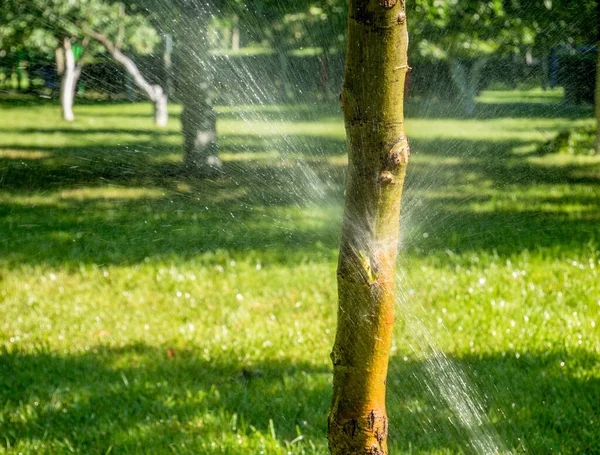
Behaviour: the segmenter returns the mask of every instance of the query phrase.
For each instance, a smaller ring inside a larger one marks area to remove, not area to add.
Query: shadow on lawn
[[[120,452],[160,452],[185,442],[188,451],[204,447],[203,453],[211,453],[210,442],[215,441],[228,446],[236,453],[235,427],[250,435],[257,431],[269,439],[271,419],[279,441],[291,441],[300,433],[324,449],[326,416],[330,401],[329,369],[290,361],[263,361],[249,366],[234,361],[202,360],[200,352],[193,350],[178,352],[176,357],[168,358],[166,349],[137,344],[120,348],[92,347],[93,352],[77,355],[61,355],[42,352],[33,355],[4,351],[0,357],[0,400],[4,403],[0,447],[20,441],[69,443],[78,451],[103,454],[111,446]],[[600,410],[600,385],[597,380],[584,380],[575,370],[593,371],[600,359],[582,350],[563,355],[554,353],[524,354],[517,360],[514,355],[486,355],[450,360],[464,369],[485,397],[483,406],[500,438],[510,448],[522,445],[535,452],[587,450],[597,446],[593,420]],[[429,451],[446,449],[453,452],[468,451],[467,444],[474,432],[451,423],[460,421],[441,400],[435,388],[445,384],[429,381],[424,363],[393,358],[388,380],[391,444],[399,450]],[[567,360],[567,368],[561,368],[560,363]],[[435,397],[427,388],[432,387]]]
[[[278,261],[289,263],[307,259],[335,259],[343,195],[344,165],[327,163],[343,146],[344,141],[290,136],[286,140],[297,145],[276,158],[240,159],[226,162],[221,176],[214,179],[196,179],[168,157],[180,153],[177,145],[141,143],[136,149],[126,145],[94,145],[87,147],[32,147],[34,151],[46,151],[50,155],[42,159],[0,158],[0,186],[6,197],[0,204],[0,254],[13,264],[32,263],[70,264],[87,263],[112,264],[140,262],[146,258],[193,257],[205,252],[225,250],[231,254],[268,253]],[[532,165],[513,152],[519,141],[415,140],[415,158],[410,167],[404,204],[404,245],[417,254],[448,250],[458,253],[469,251],[493,251],[507,255],[540,247],[577,248],[600,239],[600,174],[597,166],[577,165],[558,167]],[[471,204],[489,202],[491,196],[447,191],[465,185],[479,187],[484,184],[496,189],[506,186],[524,201],[491,210],[477,210]],[[569,195],[569,199],[551,198],[546,193],[526,196],[515,191],[535,188],[539,184],[586,185],[591,189],[585,194]],[[271,144],[256,137],[244,145],[242,137],[226,135],[222,151],[234,157],[245,150],[250,154],[271,149]],[[570,213],[563,209],[565,203],[576,206]],[[425,232],[430,236],[426,242],[420,237]],[[429,161],[418,161],[419,154]],[[33,150],[22,146],[23,153]]]

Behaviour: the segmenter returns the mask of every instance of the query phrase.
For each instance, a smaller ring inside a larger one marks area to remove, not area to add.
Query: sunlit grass
[[[326,454],[326,417],[331,391],[329,350],[333,342],[336,305],[335,273],[345,162],[344,128],[336,106],[219,107],[219,123],[224,171],[222,177],[202,181],[182,172],[177,105],[166,130],[153,130],[149,104],[78,105],[74,125],[59,121],[57,105],[3,105],[0,129],[0,438],[0,453],[205,453]],[[589,109],[562,110],[513,93],[485,93],[481,100],[500,107],[479,105],[479,118],[414,115],[406,121],[413,151],[404,201],[397,332],[388,382],[392,453],[430,454],[460,453],[475,433],[462,427],[438,389],[447,385],[442,378],[430,378],[428,337],[468,379],[465,390],[478,401],[506,448],[534,453],[591,453],[600,443],[596,420],[600,409],[600,275],[600,157],[538,154],[538,147],[563,128],[592,125]]]

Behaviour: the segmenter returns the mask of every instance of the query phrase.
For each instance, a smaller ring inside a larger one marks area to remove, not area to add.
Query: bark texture
[[[349,160],[344,214],[338,270],[338,323],[334,348],[331,354],[334,371],[333,398],[328,421],[329,448],[333,455],[387,455],[388,422],[385,402],[386,380],[394,320],[395,263],[397,255],[401,196],[409,153],[408,142],[404,132],[403,101],[405,76],[408,69],[407,58],[408,39],[404,1],[388,0],[350,0],[348,47],[344,83],[341,98],[348,141]]]
[[[156,84],[152,84],[148,82],[132,59],[131,59],[120,50],[120,46],[116,43],[113,43],[107,36],[88,29],[87,34],[104,46],[115,60],[122,65],[131,76],[136,85],[145,92],[148,97],[154,104],[154,121],[157,127],[165,127],[168,121],[167,102],[167,96],[161,86]]]
[[[59,52],[56,53],[57,59],[57,71],[62,71],[61,77],[60,98],[62,115],[63,119],[70,122],[74,120],[73,106],[77,84],[81,74],[83,63],[83,58],[76,62],[70,38],[65,37]]]

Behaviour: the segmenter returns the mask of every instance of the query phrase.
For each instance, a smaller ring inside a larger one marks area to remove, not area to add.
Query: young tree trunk
[[[331,355],[334,370],[333,399],[328,421],[329,448],[333,455],[387,455],[388,423],[385,400],[386,381],[394,319],[395,263],[397,254],[400,214],[400,201],[409,153],[408,142],[404,132],[403,99],[405,76],[408,69],[407,60],[408,39],[403,0],[350,0],[348,44],[344,83],[341,99],[348,139],[349,161],[347,175],[345,204],[338,269],[338,322],[335,343]]]
[[[214,109],[213,73],[208,48],[207,30],[210,17],[210,12],[205,4],[193,2],[186,5],[182,10],[182,14],[187,19],[180,22],[180,28],[177,32],[178,52],[177,78],[178,82],[178,96],[184,107],[181,115],[182,131],[184,138],[184,163],[187,169],[199,175],[208,176],[218,173],[222,166],[218,156],[218,148],[216,126],[216,113]]]
[[[289,65],[288,56],[285,49],[279,49],[278,54],[279,61],[280,65],[280,78],[281,84],[280,88],[281,102],[287,103],[288,99]]]
[[[597,31],[596,29],[597,39],[597,65],[596,72],[595,103],[595,110],[596,124],[597,128],[596,135],[595,148],[596,154],[600,154],[600,0],[596,2],[596,23]]]
[[[549,61],[550,57],[548,52],[545,49],[542,53],[540,60],[541,70],[541,84],[544,91],[548,90],[550,87],[550,80]]]
[[[596,76],[595,99],[595,114],[597,130],[596,133],[596,139],[595,146],[596,154],[600,154],[600,40],[597,46],[597,61]]]
[[[463,106],[463,112],[465,116],[470,117],[474,116],[476,106],[475,99],[477,95],[482,70],[487,60],[488,59],[482,57],[475,60],[469,69],[461,62],[457,58],[449,57],[449,64],[451,76],[459,92]]]
[[[164,36],[165,44],[165,48],[163,56],[163,60],[165,76],[165,84],[167,97],[172,97],[174,93],[173,82],[173,37],[172,33],[166,33]]]
[[[240,47],[240,35],[239,20],[239,16],[235,14],[232,18],[232,28],[231,49],[234,51],[239,51]]]
[[[328,94],[329,90],[328,85],[328,74],[329,70],[328,66],[328,53],[324,47],[321,55],[320,62],[321,66],[320,70],[321,88],[324,100],[327,101],[329,98]]]
[[[63,69],[61,77],[60,96],[62,115],[63,119],[70,122],[74,120],[73,106],[77,83],[81,74],[83,64],[82,60],[77,64],[75,60],[70,38],[64,38],[63,41],[61,51],[63,59]]]
[[[160,85],[149,83],[142,74],[133,60],[121,52],[120,48],[107,37],[99,33],[87,29],[86,33],[105,47],[116,61],[120,63],[131,76],[136,85],[145,92],[148,97],[154,104],[154,121],[156,126],[163,127],[167,125],[168,118],[167,105],[167,98],[166,94]]]

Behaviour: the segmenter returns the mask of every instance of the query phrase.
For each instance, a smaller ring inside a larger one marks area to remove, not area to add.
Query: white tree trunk
[[[166,126],[168,122],[167,95],[159,85],[154,85],[153,88],[155,93],[154,108],[154,117],[155,125],[162,127]]]
[[[61,106],[63,119],[70,122],[74,120],[73,106],[76,88],[81,72],[81,61],[78,66],[75,61],[75,57],[71,45],[70,38],[64,38],[63,42],[62,51],[64,59],[64,63],[61,80],[60,95]]]
[[[449,60],[450,73],[453,80],[460,93],[463,106],[463,112],[465,116],[470,117],[474,116],[476,103],[475,100],[479,85],[482,70],[487,60],[486,58],[478,58],[468,70],[463,63],[456,59],[451,57]]]
[[[136,85],[143,90],[154,104],[154,108],[155,114],[154,118],[156,126],[162,127],[166,126],[168,120],[167,103],[167,96],[163,89],[158,85],[153,85],[148,82],[142,74],[134,61],[120,51],[120,49],[105,36],[101,34],[91,31],[87,31],[88,35],[97,41],[105,47],[116,61],[120,63],[131,76]]]
[[[239,20],[239,16],[235,14],[232,18],[232,32],[231,47],[233,51],[238,51],[240,47],[240,37]]]

